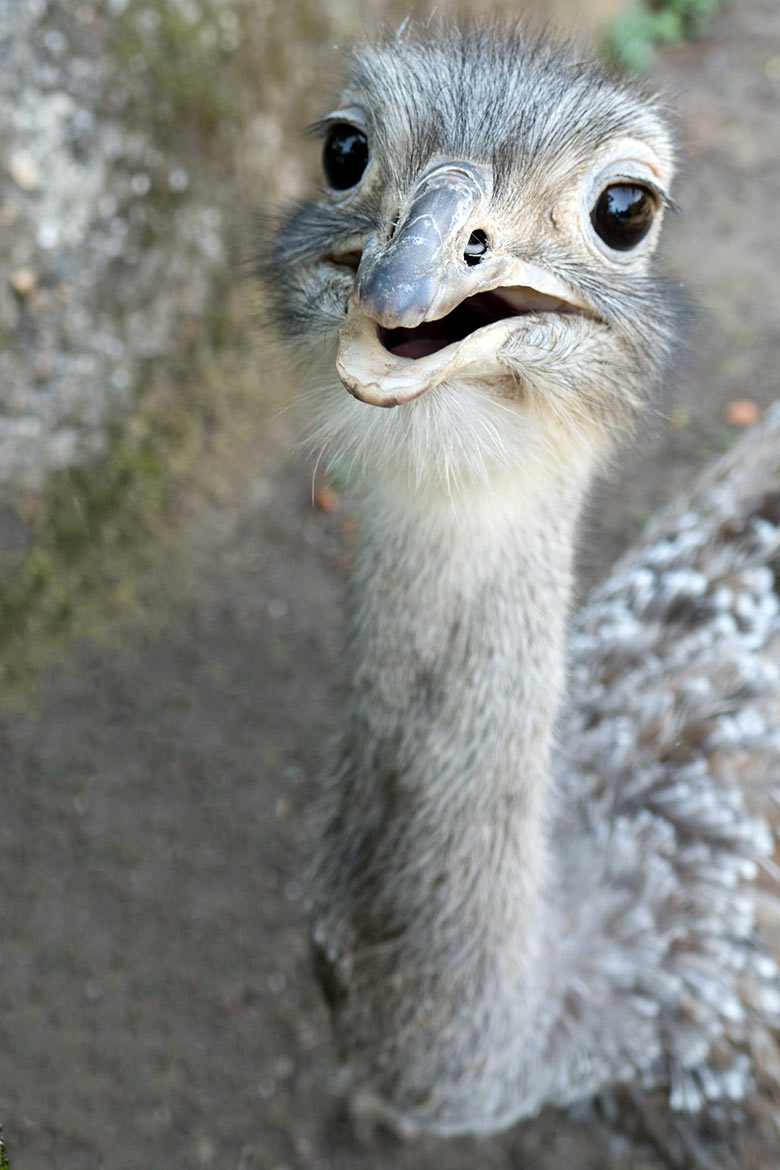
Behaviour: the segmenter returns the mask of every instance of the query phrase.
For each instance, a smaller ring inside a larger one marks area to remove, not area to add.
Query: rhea
[[[772,822],[780,785],[780,416],[778,412],[656,522],[575,617],[570,616],[574,543],[587,490],[674,369],[675,294],[652,266],[675,163],[672,138],[661,104],[581,60],[575,51],[513,29],[438,29],[419,34],[409,29],[353,52],[339,106],[322,119],[324,181],[320,195],[293,208],[280,225],[271,269],[279,320],[317,390],[315,441],[350,474],[360,530],[349,594],[348,683],[323,832],[311,887],[313,947],[343,1056],[355,1079],[397,1120],[443,1134],[494,1131],[551,1104],[622,1094],[675,1163],[707,1162],[704,1132],[727,1133],[748,1114],[776,1148],[780,979],[771,953],[780,920]]]

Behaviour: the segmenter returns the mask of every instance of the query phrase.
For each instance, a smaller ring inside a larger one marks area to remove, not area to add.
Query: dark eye
[[[358,183],[366,168],[368,160],[368,139],[362,131],[347,123],[337,123],[330,128],[323,149],[323,166],[328,185],[337,190],[346,190],[353,187]]]
[[[608,187],[601,193],[591,213],[591,222],[598,236],[613,250],[626,251],[637,245],[648,233],[658,207],[657,198],[647,188],[624,184],[616,184]]]

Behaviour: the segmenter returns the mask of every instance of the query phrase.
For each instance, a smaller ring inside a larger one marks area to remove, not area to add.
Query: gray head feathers
[[[672,286],[648,265],[649,247],[640,255],[602,254],[586,216],[614,144],[639,142],[654,157],[659,198],[663,204],[673,169],[673,141],[659,103],[601,72],[570,48],[529,36],[520,29],[467,27],[430,30],[420,38],[409,31],[355,51],[349,60],[345,86],[336,111],[320,123],[324,134],[335,118],[360,116],[369,142],[370,162],[365,178],[353,191],[325,193],[296,207],[278,227],[271,270],[278,323],[296,342],[303,382],[322,390],[310,428],[313,446],[357,474],[375,475],[382,466],[413,485],[446,479],[448,490],[533,457],[566,459],[596,443],[604,450],[627,430],[656,388],[671,356],[679,300]],[[473,394],[468,380],[453,375],[403,412],[367,412],[345,395],[325,349],[335,342],[355,280],[352,269],[368,239],[389,231],[415,183],[437,159],[468,158],[492,168],[492,193],[482,226],[507,255],[553,274],[583,300],[591,317],[605,324],[601,334],[582,321],[579,340],[546,314],[534,334],[509,339],[499,354],[503,376],[496,395]],[[521,415],[509,408],[521,392],[529,407]],[[653,245],[661,213],[647,243]]]

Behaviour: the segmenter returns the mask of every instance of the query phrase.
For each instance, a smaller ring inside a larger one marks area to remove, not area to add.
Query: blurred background
[[[318,789],[325,741],[337,713],[342,594],[352,530],[348,505],[324,482],[311,494],[311,469],[295,447],[306,409],[264,329],[265,302],[251,276],[260,219],[316,183],[319,147],[301,133],[335,98],[344,46],[377,28],[448,11],[446,5],[344,0],[326,7],[303,0],[0,0],[0,1052],[0,1116],[13,1170],[220,1168],[226,1170],[497,1168],[661,1170],[650,1154],[615,1147],[585,1124],[552,1113],[495,1139],[403,1144],[389,1132],[355,1130],[343,1112],[324,1010],[309,973],[301,899],[310,808]],[[777,399],[780,320],[780,134],[780,11],[775,0],[651,0],[629,7],[621,0],[489,5],[490,12],[548,20],[663,90],[679,121],[685,156],[662,260],[699,306],[657,420],[596,495],[582,557],[583,587],[599,578],[652,512]]]

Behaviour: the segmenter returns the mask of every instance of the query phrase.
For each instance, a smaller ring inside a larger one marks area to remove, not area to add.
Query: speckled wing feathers
[[[761,426],[699,480],[690,493],[654,521],[640,545],[624,556],[577,616],[572,626],[570,708],[564,723],[561,810],[573,805],[588,821],[605,869],[594,896],[613,899],[609,914],[602,907],[596,918],[615,929],[624,963],[634,954],[630,993],[659,1006],[644,1075],[648,1084],[668,1083],[671,1111],[692,1114],[706,1105],[710,1127],[720,1111],[739,1111],[749,1096],[771,1127],[778,1127],[780,1110],[769,1086],[779,1080],[780,983],[775,959],[780,951],[780,872],[775,855],[780,785],[780,410],[776,405]],[[694,1155],[681,1139],[681,1165]],[[609,850],[598,837],[609,831]]]

